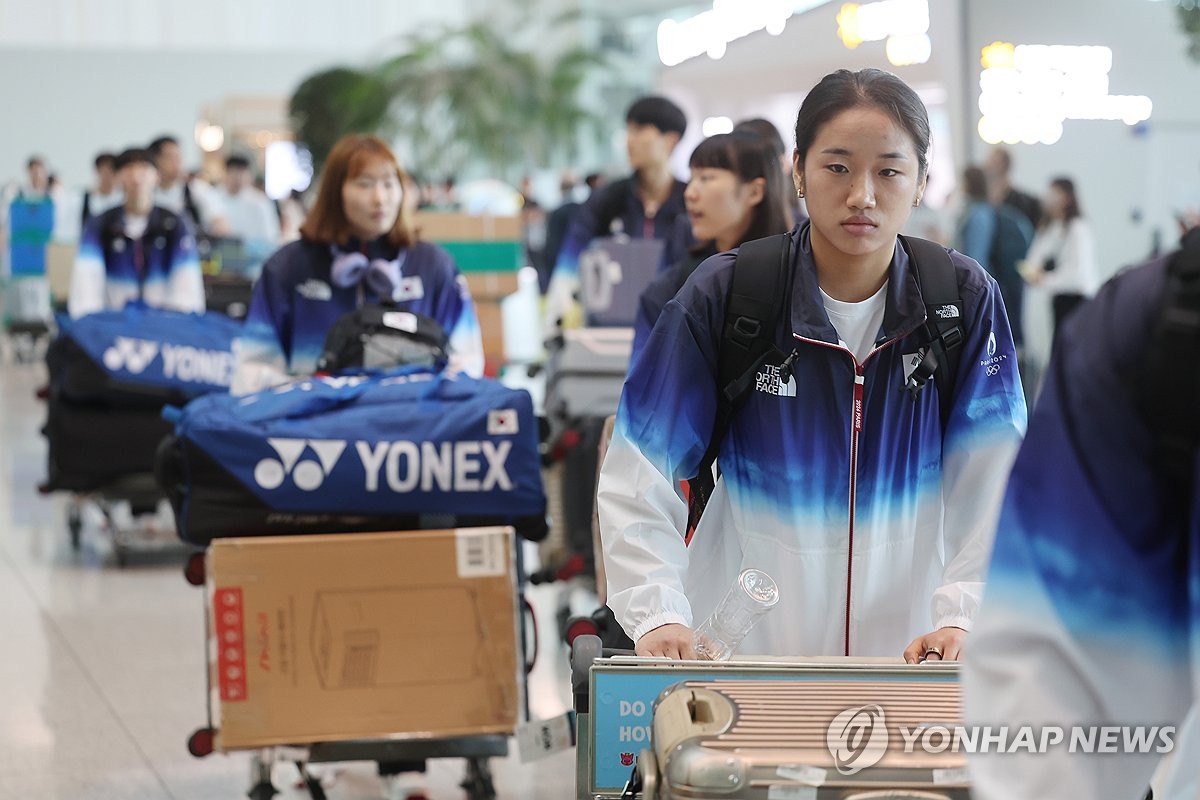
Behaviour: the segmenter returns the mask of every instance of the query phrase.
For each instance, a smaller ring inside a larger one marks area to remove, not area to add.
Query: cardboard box
[[[516,271],[494,271],[486,272],[464,273],[473,300],[477,303],[484,301],[498,301],[516,292],[518,284]]]
[[[71,277],[78,248],[75,243],[66,243],[50,242],[46,248],[46,271],[52,300],[58,303],[66,303],[70,290]]]
[[[415,215],[414,224],[422,239],[438,243],[450,241],[468,241],[521,240],[521,219],[517,216],[509,216],[471,215],[459,213],[437,212],[419,212]]]
[[[513,733],[523,704],[512,528],[470,529],[215,540],[207,554],[210,619],[210,664],[218,749],[224,751],[268,746],[413,736],[434,738]]]
[[[503,321],[500,303],[493,301],[476,301],[476,311],[480,326],[485,360],[487,364],[499,365],[505,362],[503,327]]]

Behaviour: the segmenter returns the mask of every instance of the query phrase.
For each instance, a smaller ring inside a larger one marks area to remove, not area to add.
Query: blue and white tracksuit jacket
[[[695,475],[712,433],[718,388],[714,374],[735,253],[721,253],[705,261],[666,307],[627,376],[614,434],[601,474],[598,499],[610,607],[632,639],[668,622],[696,626],[712,612],[742,568],[766,570],[780,585],[781,600],[738,648],[744,654],[899,656],[912,638],[942,626],[972,627],[1003,484],[1027,420],[1012,340],[997,286],[974,261],[952,252],[964,307],[965,340],[949,428],[942,434],[936,385],[931,379],[914,402],[903,390],[905,358],[924,343],[925,307],[907,257],[898,243],[891,264],[884,319],[876,347],[861,365],[840,342],[822,304],[806,224],[793,231],[793,285],[775,336],[784,353],[796,350],[793,379],[782,386],[777,370],[766,369],[732,422],[717,459],[722,474],[690,545],[683,543],[686,509],[678,483]]]
[[[320,357],[328,331],[339,317],[366,303],[381,302],[365,282],[346,289],[331,282],[332,250],[329,245],[302,239],[284,246],[267,261],[255,286],[242,337],[235,344],[236,365],[232,393],[244,394],[289,381],[291,377],[312,374]],[[450,366],[475,378],[483,375],[483,353],[481,331],[469,291],[450,254],[434,244],[418,241],[401,252],[401,280],[393,299],[400,310],[423,314],[437,321],[449,336]],[[371,244],[371,257],[395,257],[379,240]]]
[[[1014,465],[1000,516],[982,616],[968,646],[963,676],[967,722],[979,725],[1063,729],[1067,740],[1047,752],[980,756],[971,759],[975,796],[984,800],[1050,798],[1142,798],[1164,742],[1156,736],[1148,753],[1118,756],[1069,752],[1070,726],[1181,726],[1190,713],[1192,736],[1176,730],[1174,765],[1180,770],[1165,796],[1170,800],[1200,796],[1195,698],[1200,695],[1200,463],[1196,467],[1189,498],[1172,496],[1155,470],[1153,438],[1135,404],[1135,380],[1152,326],[1161,314],[1166,259],[1118,275],[1064,325],[1026,438]],[[1200,364],[1179,364],[1179,369],[1198,370]]]
[[[68,300],[68,312],[73,319],[103,310],[121,310],[128,302],[141,300],[148,306],[184,312],[203,313],[206,307],[204,285],[193,232],[181,216],[161,207],[151,209],[145,232],[139,241],[130,240],[125,233],[125,211],[123,206],[118,206],[92,218],[83,230],[72,274]]]

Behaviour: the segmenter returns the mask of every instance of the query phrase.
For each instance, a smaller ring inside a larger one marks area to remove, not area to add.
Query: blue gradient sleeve
[[[1138,364],[1162,283],[1143,267],[1117,279],[1067,322],[1053,357],[1046,382],[1009,481],[996,536],[984,608],[969,650],[963,678],[968,722],[986,725],[1179,725],[1194,701],[1197,680],[1196,651],[1200,638],[1200,514],[1195,507],[1185,516],[1157,475],[1152,438],[1139,415],[1132,369]],[[976,757],[971,765],[981,800],[1053,797],[1141,797],[1159,756],[1152,752],[1095,760],[1065,750],[1023,758],[993,754]],[[1200,487],[1193,485],[1191,498],[1200,497]]]

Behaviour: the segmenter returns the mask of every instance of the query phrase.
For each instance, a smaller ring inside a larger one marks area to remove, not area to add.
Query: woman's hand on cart
[[[967,631],[957,627],[944,627],[914,639],[905,650],[903,656],[906,663],[914,664],[926,661],[957,661],[961,659],[964,648]]]
[[[683,660],[695,660],[697,656],[693,646],[694,634],[690,628],[681,624],[667,624],[651,630],[636,642],[635,651],[638,656],[655,656]]]

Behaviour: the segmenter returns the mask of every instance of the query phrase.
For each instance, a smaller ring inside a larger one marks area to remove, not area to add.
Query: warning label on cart
[[[217,660],[217,678],[221,702],[237,702],[246,700],[247,690],[245,641],[243,594],[241,588],[218,588],[214,594],[214,612]]]

